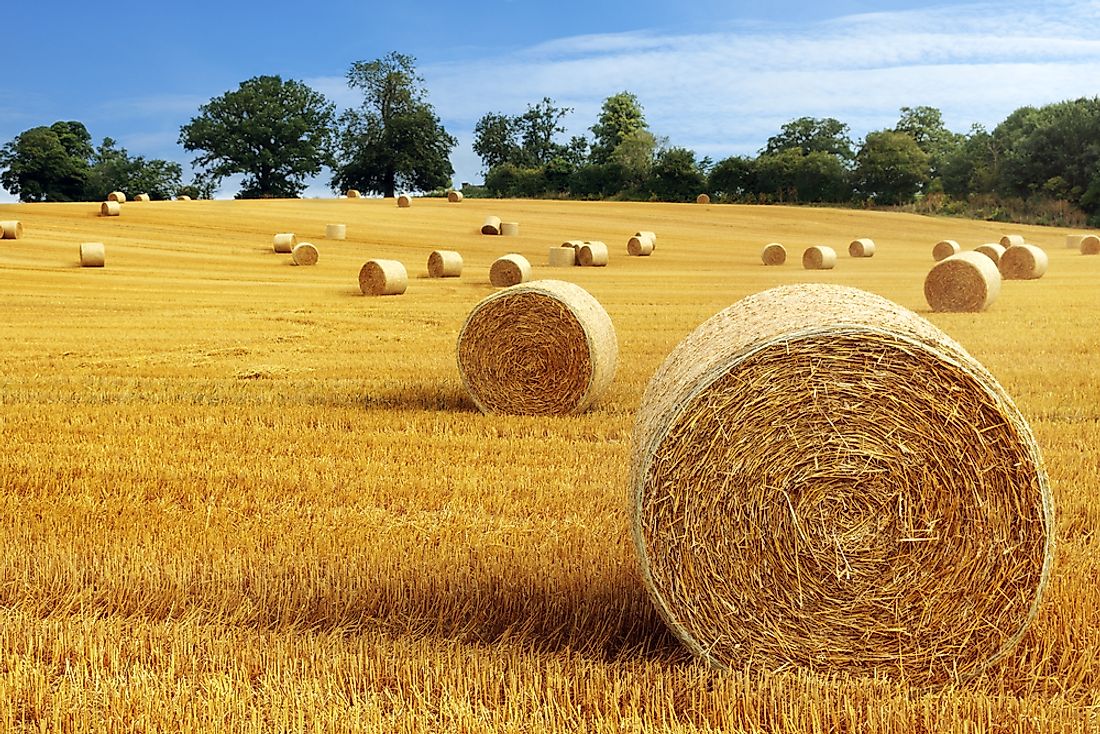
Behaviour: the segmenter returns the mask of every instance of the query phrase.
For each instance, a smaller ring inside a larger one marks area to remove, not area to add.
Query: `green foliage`
[[[734,201],[742,200],[749,194],[756,191],[756,160],[745,156],[732,156],[718,162],[711,170],[708,176],[707,189],[723,199]]]
[[[32,128],[21,133],[0,150],[0,182],[7,191],[26,202],[53,201],[76,201],[85,199],[85,187],[89,172],[89,159],[92,153],[91,137],[82,123],[70,121]]]
[[[216,183],[225,177],[236,174],[245,175],[238,198],[281,197],[298,197],[305,187],[305,178],[319,174],[321,167],[331,163],[332,126],[334,107],[325,97],[301,82],[290,80],[285,82],[278,76],[258,76],[241,83],[237,90],[228,92],[200,107],[198,115],[181,128],[179,142],[188,152],[201,151],[194,164],[201,167],[205,178]]]
[[[519,135],[517,118],[499,113],[488,113],[478,120],[475,126],[473,148],[474,152],[481,158],[485,173],[505,163],[515,164],[523,159],[522,146],[518,143]]]
[[[838,156],[824,151],[814,151],[804,155],[799,148],[788,148],[773,154],[763,154],[755,162],[754,177],[756,192],[768,195],[770,199],[783,202],[840,202],[850,198],[851,192],[848,182],[848,173]]]
[[[621,171],[624,187],[632,190],[636,195],[644,189],[653,169],[658,141],[652,133],[645,129],[636,129],[623,136],[613,151],[607,162],[617,164]]]
[[[511,163],[504,163],[491,170],[485,180],[485,186],[494,197],[514,197],[533,198],[544,193],[547,183],[543,167],[534,167],[520,168]]]
[[[584,163],[587,144],[583,138],[573,137],[568,144],[559,144],[554,138],[566,131],[561,120],[573,110],[566,107],[557,107],[551,98],[545,97],[539,102],[528,107],[522,115],[510,116],[499,113],[489,113],[480,118],[475,126],[473,149],[480,157],[486,172],[506,162],[518,167],[533,167],[542,166],[557,158],[570,162],[575,167]]]
[[[929,157],[909,134],[885,130],[868,134],[856,158],[855,181],[860,195],[873,199],[876,203],[891,205],[903,203],[910,200],[930,178]]]
[[[181,187],[182,169],[178,163],[157,159],[148,161],[140,156],[131,158],[125,149],[116,147],[114,139],[105,138],[94,154],[86,186],[86,198],[92,200],[104,200],[111,191],[119,190],[133,194],[148,193],[152,199],[169,199],[177,195]]]
[[[853,159],[853,145],[849,135],[849,126],[833,118],[800,117],[783,125],[779,134],[769,138],[762,154],[771,155],[790,149],[797,149],[804,155],[816,152],[826,153],[837,157],[846,164]]]
[[[603,103],[596,124],[590,128],[594,136],[590,155],[593,163],[606,163],[611,160],[616,150],[624,141],[640,132],[648,132],[643,109],[637,97],[630,92],[624,91],[608,97]]]
[[[659,152],[653,165],[649,187],[658,200],[680,202],[693,201],[705,186],[706,179],[697,162],[693,151],[680,147],[671,147]]]
[[[626,187],[626,174],[621,164],[613,162],[601,164],[592,163],[578,168],[571,177],[569,184],[569,191],[573,196],[584,199],[593,199],[608,198],[620,195]]]

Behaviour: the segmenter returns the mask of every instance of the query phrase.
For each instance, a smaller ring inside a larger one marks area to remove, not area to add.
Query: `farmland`
[[[2,205],[0,218],[23,221],[25,237],[0,243],[0,539],[0,727],[40,731],[761,731],[1093,731],[1100,725],[1100,385],[1095,376],[1100,260],[1064,248],[1065,230],[837,209],[631,203],[417,199],[407,210],[383,200],[130,202],[118,218],[100,218],[95,204]],[[918,691],[899,683],[818,676],[796,671],[711,671],[695,663],[663,626],[639,579],[628,529],[627,478],[634,412],[650,375],[679,340],[716,311],[764,287],[801,282],[841,283],[873,291],[927,316],[993,371],[1031,422],[1046,460],[1056,501],[1058,557],[1040,615],[1015,652],[980,679],[948,690]],[[569,279],[591,292],[609,312],[618,333],[621,362],[612,388],[588,413],[560,418],[484,416],[464,393],[455,363],[455,341],[468,311],[490,292],[488,266],[508,251],[526,255],[539,277]],[[948,236],[968,248],[1019,231],[1050,254],[1050,272],[1038,281],[1006,281],[991,310],[980,314],[930,314],[921,291],[933,243]],[[356,283],[360,265],[373,257],[403,260],[409,271],[409,291],[400,297],[364,298]],[[546,248],[568,239],[603,239],[613,252],[608,268],[547,269]],[[321,250],[317,266],[295,267],[270,247],[275,232],[293,232]],[[466,265],[461,279],[427,279],[427,257],[437,247],[462,251]],[[804,271],[797,262],[804,246],[829,243],[841,255],[834,271]],[[626,239],[639,228],[659,234],[653,257],[626,258]],[[477,230],[487,214],[522,223],[519,237],[484,237]],[[106,244],[106,268],[78,268],[77,247],[88,240]],[[771,240],[788,246],[786,266],[763,268],[758,253]],[[876,240],[872,259],[848,259],[846,244],[857,236]],[[346,241],[324,240],[327,223],[347,223]]]

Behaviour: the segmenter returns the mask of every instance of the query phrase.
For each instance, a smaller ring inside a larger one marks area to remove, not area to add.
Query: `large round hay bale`
[[[520,232],[520,226],[518,222],[502,222],[499,231],[500,235],[505,236],[518,236]]]
[[[591,267],[603,267],[608,265],[609,261],[609,251],[607,245],[601,241],[586,241],[576,250],[577,262],[580,266]]]
[[[350,199],[355,199],[362,198],[360,191],[356,189],[348,189],[346,193],[346,197]]]
[[[850,257],[857,258],[871,258],[875,253],[875,244],[873,240],[869,238],[858,238],[850,242],[848,249]]]
[[[88,242],[79,244],[79,257],[81,267],[105,267],[105,247],[103,243],[97,242]]]
[[[924,294],[929,305],[935,312],[973,312],[982,311],[989,307],[999,294],[1001,286],[1001,275],[994,261],[986,255],[975,251],[956,254],[936,263],[929,272],[924,283]]]
[[[460,202],[464,199],[462,192],[452,190],[447,193],[448,202],[452,203],[456,203]]]
[[[374,296],[397,295],[403,294],[407,290],[408,278],[406,267],[399,260],[373,259],[366,262],[362,267],[359,274],[359,281],[361,292],[365,295]]]
[[[407,208],[411,206],[411,202],[412,200],[410,196],[406,194],[402,194],[397,197],[397,206],[401,208]]]
[[[100,212],[100,216],[106,217],[115,216],[120,216],[121,210],[121,204],[117,201],[106,201],[101,203]]]
[[[932,255],[935,261],[940,261],[946,258],[961,252],[961,248],[958,242],[953,240],[941,240],[935,244],[932,251]]]
[[[561,248],[570,248],[574,250],[578,250],[585,244],[585,240],[568,240],[561,243]]]
[[[633,256],[649,256],[653,253],[654,245],[653,240],[646,234],[641,235],[634,235],[628,239],[627,248],[628,255]]]
[[[151,199],[150,195],[146,193],[142,193],[135,196],[134,199],[135,202],[149,202]]]
[[[436,250],[430,253],[427,263],[428,273],[431,278],[461,277],[463,265],[463,258],[459,252],[447,250]]]
[[[1052,495],[1037,444],[1029,426],[999,383],[959,345],[922,317],[878,296],[848,287],[804,283],[751,295],[706,321],[676,347],[649,382],[636,417],[631,475],[633,536],[645,584],[666,623],[693,652],[714,666],[736,670],[810,669],[822,673],[901,679],[919,686],[970,678],[1006,654],[1020,639],[1036,613],[1051,570],[1054,536]]]
[[[656,249],[657,241],[657,236],[655,232],[651,231],[639,231],[634,234],[635,237],[648,237],[652,243],[654,249]]]
[[[997,243],[986,243],[975,248],[974,252],[979,253],[989,258],[995,265],[999,265],[1000,260],[1005,251],[1005,247]]]
[[[192,199],[193,198],[188,195],[178,195],[176,198],[177,201],[191,201]]]
[[[550,247],[548,251],[548,263],[550,267],[571,267],[576,265],[576,249],[569,247]]]
[[[802,260],[803,268],[810,270],[817,270],[834,269],[837,259],[836,252],[830,247],[822,245],[808,247],[803,253]]]
[[[491,215],[486,217],[485,221],[481,228],[481,233],[484,235],[500,235],[501,219],[495,215]]]
[[[1082,234],[1071,234],[1065,236],[1065,245],[1067,249],[1079,250],[1081,241],[1086,235]]]
[[[1027,244],[1024,235],[1014,234],[1006,235],[1001,237],[999,243],[1006,248]]]
[[[291,252],[293,265],[304,266],[314,265],[318,262],[319,254],[318,249],[312,243],[303,242],[294,246]]]
[[[457,359],[463,383],[474,402],[482,412],[497,414],[550,415],[581,413],[603,394],[613,381],[619,350],[614,327],[606,311],[588,292],[574,284],[556,280],[540,280],[499,291],[480,302],[468,316],[458,338]]]
[[[784,264],[786,260],[786,251],[784,246],[780,243],[773,242],[765,245],[761,253],[761,259],[764,265],[769,266],[775,266]]]
[[[273,248],[274,252],[287,254],[292,252],[293,248],[297,243],[297,239],[295,233],[278,233],[273,236]]]
[[[501,257],[494,261],[490,268],[490,283],[496,287],[507,287],[530,281],[532,270],[529,262],[523,255],[513,253]]]
[[[1035,245],[1027,244],[1009,246],[1000,258],[999,267],[1002,277],[1011,280],[1027,280],[1041,278],[1048,269],[1048,257],[1045,251]]]
[[[1100,236],[1090,234],[1083,236],[1079,244],[1079,249],[1082,255],[1095,255],[1100,254]]]
[[[710,199],[709,195],[705,193],[702,193],[697,196],[696,201],[697,204],[710,204]]]
[[[20,220],[7,220],[5,221],[0,221],[0,239],[20,239],[23,235],[23,226]]]
[[[118,191],[114,191],[109,193],[107,197],[107,201],[113,202],[124,203],[128,200],[124,192]]]
[[[346,224],[326,224],[325,235],[326,239],[339,240],[346,240]]]

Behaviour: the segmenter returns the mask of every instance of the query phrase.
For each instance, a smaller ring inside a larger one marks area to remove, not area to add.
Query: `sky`
[[[273,0],[262,5],[206,0],[102,6],[59,0],[47,3],[12,3],[4,10],[3,71],[0,76],[0,145],[31,127],[75,119],[87,125],[95,143],[109,136],[134,155],[180,161],[189,180],[191,157],[178,143],[179,128],[197,114],[199,106],[257,75],[273,74],[307,83],[344,109],[362,101],[344,82],[349,65],[397,51],[414,56],[431,102],[446,129],[460,141],[452,154],[455,184],[482,181],[482,166],[472,147],[474,125],[487,112],[518,114],[544,97],[573,110],[564,120],[568,136],[588,133],[605,98],[625,89],[639,97],[652,132],[715,161],[730,155],[755,155],[784,123],[801,116],[834,117],[850,125],[853,139],[896,124],[901,106],[929,105],[939,108],[949,129],[966,133],[975,122],[991,129],[1018,107],[1100,95],[1100,0],[1063,0],[1052,2],[937,2],[930,0],[747,2],[696,0],[684,3],[613,0],[484,0],[474,3],[343,2],[320,5]],[[327,170],[310,183],[305,196],[332,196]],[[227,179],[217,196],[231,199],[237,183]],[[0,189],[0,201],[14,200]]]

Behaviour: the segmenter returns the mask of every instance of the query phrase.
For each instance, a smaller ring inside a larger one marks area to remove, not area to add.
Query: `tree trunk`
[[[384,179],[384,187],[383,196],[387,198],[393,198],[395,195],[395,185],[396,174],[394,170],[389,169],[385,172]]]

